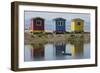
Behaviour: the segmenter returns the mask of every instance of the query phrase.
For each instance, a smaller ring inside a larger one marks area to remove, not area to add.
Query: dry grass
[[[68,33],[64,34],[47,34],[43,33],[37,34],[32,34],[28,32],[25,32],[24,34],[25,44],[42,44],[40,43],[44,44],[49,42],[50,43],[55,43],[60,42],[64,43],[67,42],[65,43],[70,42],[74,42],[79,41],[77,42],[81,41],[86,42],[90,42],[90,33],[70,33],[66,34]]]

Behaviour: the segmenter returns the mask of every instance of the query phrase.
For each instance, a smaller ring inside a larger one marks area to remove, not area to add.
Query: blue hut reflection
[[[65,53],[66,45],[64,44],[59,44],[61,43],[55,45],[56,51],[56,56],[61,56]]]

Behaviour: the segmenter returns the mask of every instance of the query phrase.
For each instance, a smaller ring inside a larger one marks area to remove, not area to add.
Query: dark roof
[[[66,21],[66,19],[62,18],[55,18],[54,20],[56,21],[61,20]]]
[[[45,19],[40,17],[36,17],[32,19],[38,19],[43,20]]]

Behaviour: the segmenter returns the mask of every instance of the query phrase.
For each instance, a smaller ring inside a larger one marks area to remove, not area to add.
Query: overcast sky
[[[37,17],[41,17],[45,19],[45,30],[55,30],[55,27],[53,19],[61,17],[62,18],[66,19],[66,30],[69,31],[70,31],[70,24],[72,19],[76,18],[80,18],[84,20],[85,22],[84,27],[84,31],[90,31],[90,14],[85,14],[87,13],[83,14],[85,13],[69,13],[65,12],[67,13],[61,12],[44,12],[40,11],[42,12],[38,11],[25,11],[25,15],[24,13],[25,17],[25,28],[29,28],[30,23],[30,19],[33,18]]]

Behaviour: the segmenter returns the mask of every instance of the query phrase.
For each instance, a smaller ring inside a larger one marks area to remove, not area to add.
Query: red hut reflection
[[[41,44],[36,44],[31,46],[33,46],[33,48],[31,50],[31,58],[33,58],[33,60],[43,60],[44,58],[44,46]]]

